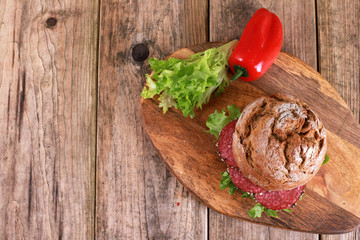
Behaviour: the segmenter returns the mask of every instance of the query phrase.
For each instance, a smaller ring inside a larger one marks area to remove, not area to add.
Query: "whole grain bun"
[[[324,159],[327,145],[326,140],[326,131],[321,121],[307,105],[300,100],[287,96],[278,94],[271,97],[262,97],[247,106],[244,110],[236,125],[236,130],[233,136],[233,151],[236,163],[244,175],[251,181],[257,185],[269,190],[276,191],[292,189],[305,184],[317,173]]]

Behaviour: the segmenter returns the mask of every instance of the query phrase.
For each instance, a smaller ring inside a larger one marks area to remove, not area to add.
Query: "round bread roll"
[[[236,163],[244,175],[251,181],[257,185],[266,189],[274,191],[289,190],[305,184],[318,172],[324,159],[327,145],[326,140],[326,131],[322,123],[310,108],[303,101],[287,96],[278,94],[271,97],[262,97],[247,106],[244,110],[236,125],[236,129],[233,135],[233,151]]]

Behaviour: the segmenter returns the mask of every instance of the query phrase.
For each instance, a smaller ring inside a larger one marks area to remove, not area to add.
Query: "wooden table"
[[[139,110],[139,96],[145,80],[144,76],[149,70],[145,60],[148,56],[162,58],[178,48],[208,41],[226,41],[239,38],[244,27],[256,9],[264,7],[276,13],[283,23],[284,35],[283,50],[301,58],[324,75],[345,100],[354,113],[358,121],[360,116],[360,35],[360,3],[356,0],[277,1],[221,0],[193,0],[189,1],[173,0],[132,1],[118,0],[26,0],[1,0],[0,5],[0,137],[0,159],[1,163],[0,182],[0,239],[247,239],[359,239],[359,230],[347,234],[333,236],[294,232],[254,224],[230,218],[213,211],[201,204],[171,175],[145,136]]]

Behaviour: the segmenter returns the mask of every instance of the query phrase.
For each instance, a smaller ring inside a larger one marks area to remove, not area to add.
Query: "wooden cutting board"
[[[156,100],[150,99],[140,100],[144,128],[155,149],[171,171],[182,184],[200,201],[207,206],[221,213],[234,217],[271,226],[306,232],[331,234],[348,232],[360,227],[360,126],[354,118],[352,113],[338,94],[332,87],[321,75],[308,65],[299,59],[286,53],[280,53],[277,59],[264,76],[254,82],[248,83],[239,80],[232,83],[219,98],[212,98],[208,104],[203,106],[203,110],[197,110],[195,119],[185,118],[180,111],[170,109],[165,115],[158,106]],[[219,187],[222,172],[226,171],[226,166],[220,159],[217,150],[215,137],[207,133],[205,123],[209,115],[216,110],[220,110],[231,104],[235,104],[241,109],[257,98],[269,94],[280,93],[291,95],[305,101],[321,119],[325,125],[327,132],[329,163],[323,165],[317,175],[306,185],[305,196],[293,209],[292,214],[280,211],[277,218],[269,217],[264,213],[261,218],[252,219],[248,216],[248,212],[255,204],[254,200],[242,198],[239,192],[229,196],[227,189],[222,191]],[[195,52],[203,51],[211,47],[221,46],[221,43],[208,43],[181,49],[169,56],[176,58],[186,58]]]

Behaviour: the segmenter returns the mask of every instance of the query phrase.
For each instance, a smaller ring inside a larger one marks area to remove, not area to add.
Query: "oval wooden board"
[[[171,109],[164,115],[154,99],[140,99],[144,127],[147,134],[157,152],[177,179],[200,201],[209,207],[221,213],[234,217],[271,226],[314,233],[342,233],[352,231],[360,226],[360,126],[353,117],[352,113],[341,98],[332,87],[321,75],[308,65],[299,59],[286,53],[280,53],[276,61],[264,76],[254,82],[248,83],[238,80],[231,84],[220,97],[212,98],[208,104],[203,106],[202,112],[197,109],[195,119],[185,118],[180,111]],[[220,110],[231,104],[235,104],[241,109],[260,96],[273,94],[278,92],[298,97],[308,104],[315,111],[325,124],[328,136],[328,148],[327,152],[330,157],[330,162],[324,165],[316,176],[307,184],[303,200],[298,202],[292,213],[278,212],[279,218],[268,217],[265,213],[261,218],[251,219],[247,213],[255,204],[254,200],[241,198],[238,192],[233,195],[229,195],[227,190],[219,190],[220,173],[226,170],[226,166],[220,159],[217,150],[215,137],[207,133],[205,123],[209,115],[216,110]],[[221,45],[220,43],[207,43],[201,45],[180,49],[169,56],[176,58],[185,58],[194,53],[213,47]]]

